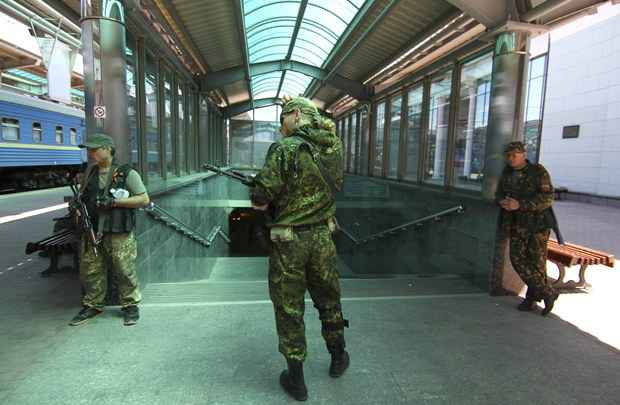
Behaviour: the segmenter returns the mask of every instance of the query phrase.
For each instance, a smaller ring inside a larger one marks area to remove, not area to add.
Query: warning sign
[[[106,117],[106,107],[104,106],[95,106],[94,109],[94,117],[98,119],[102,119]]]

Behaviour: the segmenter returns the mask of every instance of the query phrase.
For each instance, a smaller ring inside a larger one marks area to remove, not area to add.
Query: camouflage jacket
[[[501,176],[496,195],[497,203],[508,196],[519,201],[520,208],[515,211],[507,211],[502,209],[502,225],[510,229],[512,234],[529,234],[546,230],[553,227],[554,221],[550,211],[553,201],[553,187],[547,170],[541,164],[533,164],[528,161],[526,166],[518,171],[507,165]]]
[[[294,134],[283,138],[270,146],[264,166],[254,179],[255,186],[251,191],[251,200],[256,204],[261,205],[269,203],[272,212],[273,220],[272,225],[303,225],[323,222],[334,216],[336,208],[334,199],[330,186],[324,178],[310,151],[301,145],[307,143],[317,151],[326,150],[336,154],[336,158],[342,160],[342,143],[335,133],[306,126],[296,130]],[[329,173],[330,177],[337,178],[342,182],[343,174],[341,168],[338,173]]]

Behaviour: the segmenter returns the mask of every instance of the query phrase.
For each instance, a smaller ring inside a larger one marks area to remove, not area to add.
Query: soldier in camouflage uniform
[[[113,160],[115,146],[112,138],[104,134],[98,133],[88,139],[87,143],[79,146],[87,149],[89,160],[97,163],[87,168],[81,186],[83,200],[91,216],[98,242],[96,255],[88,238],[84,237],[81,244],[80,276],[84,292],[82,300],[82,310],[71,320],[70,325],[74,326],[79,325],[100,314],[103,310],[107,286],[107,268],[109,263],[114,277],[117,282],[124,321],[127,326],[136,324],[139,318],[139,311],[137,305],[141,299],[136,271],[137,246],[133,231],[135,224],[135,209],[147,205],[150,201],[139,174],[128,165],[118,165]]]
[[[334,193],[342,187],[343,177],[343,148],[332,121],[321,117],[316,107],[310,100],[300,97],[285,97],[281,115],[281,132],[284,137],[272,145],[268,152],[264,166],[255,178],[255,186],[251,191],[251,202],[256,209],[265,209],[269,206],[273,214],[273,221],[270,227],[270,238],[272,242],[269,270],[269,293],[274,306],[276,325],[279,338],[279,350],[287,360],[288,369],[281,373],[280,382],[284,389],[297,400],[306,400],[307,392],[303,375],[303,362],[306,357],[306,345],[304,319],[304,295],[307,288],[322,321],[322,334],[332,358],[329,373],[332,377],[340,377],[349,365],[349,356],[345,350],[344,329],[349,324],[343,317],[340,300],[340,290],[336,251],[332,238],[336,225],[334,216],[336,210]]]
[[[513,267],[527,286],[526,298],[519,304],[518,309],[524,311],[531,311],[535,308],[538,301],[544,300],[545,306],[541,315],[546,315],[552,310],[554,303],[558,297],[558,293],[548,283],[546,274],[547,244],[554,219],[551,210],[553,199],[553,189],[549,174],[542,165],[530,163],[526,158],[525,145],[521,142],[510,142],[505,150],[507,165],[501,177],[497,191],[496,200],[502,209],[501,218],[504,229],[509,231],[510,241],[510,259]]]

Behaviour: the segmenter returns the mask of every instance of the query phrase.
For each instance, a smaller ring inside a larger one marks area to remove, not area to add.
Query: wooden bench
[[[559,274],[558,279],[553,282],[553,286],[562,289],[566,289],[585,288],[591,286],[586,282],[585,275],[586,270],[589,265],[604,265],[608,267],[614,267],[614,256],[611,254],[595,250],[582,246],[576,244],[568,243],[561,245],[554,239],[549,239],[547,246],[548,248],[548,260],[556,264],[559,270]],[[575,265],[580,265],[579,276],[579,281],[576,282],[572,280],[564,281],[566,270],[564,269]]]
[[[41,276],[48,277],[54,272],[58,272],[58,264],[60,257],[63,253],[73,253],[73,263],[76,270],[79,268],[79,259],[77,249],[78,238],[74,231],[70,229],[65,229],[37,242],[29,242],[26,246],[25,253],[29,255],[37,251],[44,251],[49,255],[51,262],[49,267],[41,273]]]

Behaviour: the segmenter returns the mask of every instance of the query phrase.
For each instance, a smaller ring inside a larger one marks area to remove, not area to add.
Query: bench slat
[[[548,244],[548,259],[552,261],[557,261],[567,266],[571,266],[579,264],[602,264],[613,268],[615,259],[613,255],[600,251],[574,244],[568,243],[560,246],[555,239],[549,239]]]

